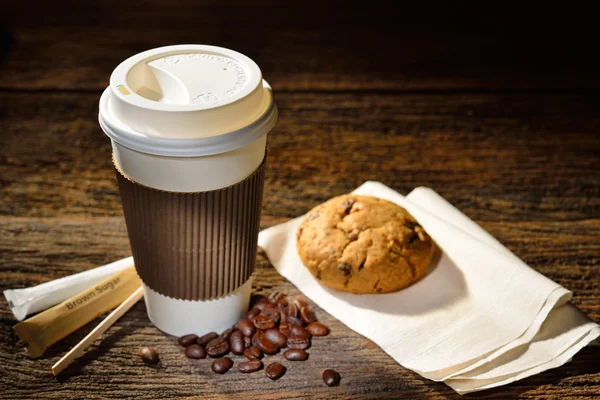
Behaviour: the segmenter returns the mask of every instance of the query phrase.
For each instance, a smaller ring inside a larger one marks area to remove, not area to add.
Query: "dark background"
[[[97,125],[98,101],[113,69],[123,60],[140,51],[171,44],[198,43],[231,47],[254,59],[273,88],[281,115],[268,140],[268,160],[261,229],[298,216],[330,197],[349,192],[367,180],[378,180],[405,195],[417,186],[430,186],[469,216],[533,268],[574,292],[572,302],[593,320],[600,322],[600,92],[597,15],[581,4],[538,5],[508,4],[380,2],[152,1],[141,2],[23,1],[4,2],[0,10],[0,290],[31,286],[131,255],[111,160],[110,142]],[[205,398],[399,398],[460,399],[452,390],[403,368],[370,341],[354,333],[317,307],[316,316],[333,330],[326,340],[314,342],[309,361],[295,366],[276,384],[261,374],[248,377],[235,371],[219,377],[208,371],[209,360],[187,361],[177,343],[151,326],[141,301],[57,380],[50,372],[50,366],[98,323],[99,319],[53,346],[41,360],[28,359],[12,330],[15,319],[0,297],[0,398],[176,398],[198,396]],[[549,399],[600,397],[599,347],[583,349],[570,363],[504,387],[470,395],[474,399],[544,398]],[[253,291],[280,290],[291,296],[299,292],[279,275],[259,251]],[[141,368],[137,352],[142,344],[158,347],[165,368],[156,371]],[[335,368],[343,377],[339,388],[325,388],[318,373],[322,368]]]
[[[260,66],[275,90],[311,90],[462,91],[466,90],[509,91],[590,91],[598,88],[597,23],[590,8],[582,7],[512,5],[504,2],[486,6],[459,2],[434,2],[422,4],[411,2],[222,1],[66,2],[15,1],[4,5],[2,17],[5,33],[3,42],[4,64],[1,76],[1,87],[6,89],[99,90],[106,86],[112,69],[122,60],[140,51],[159,46],[184,43],[204,43],[233,48],[253,58]]]

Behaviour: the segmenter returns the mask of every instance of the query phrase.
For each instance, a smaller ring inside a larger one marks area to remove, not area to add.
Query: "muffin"
[[[297,249],[302,262],[321,283],[333,289],[360,294],[388,293],[402,289],[412,284],[423,276],[434,253],[434,243],[425,231],[405,209],[391,202],[374,197],[348,194],[336,197],[314,208],[306,215],[297,232]]]

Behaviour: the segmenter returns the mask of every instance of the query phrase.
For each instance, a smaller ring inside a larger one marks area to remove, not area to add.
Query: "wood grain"
[[[269,155],[261,229],[302,214],[327,198],[350,191],[367,180],[379,180],[404,194],[418,186],[430,186],[481,225],[534,269],[573,291],[573,302],[595,322],[600,322],[600,109],[598,65],[589,50],[595,27],[581,12],[575,29],[558,29],[555,20],[538,18],[539,10],[465,7],[349,2],[304,2],[181,1],[176,11],[171,2],[153,0],[142,3],[134,13],[126,2],[11,2],[2,9],[0,33],[0,72],[0,289],[26,287],[101,265],[131,254],[110,157],[110,143],[97,124],[98,100],[115,65],[140,50],[175,43],[211,43],[240,50],[255,59],[274,88],[281,116],[268,141]],[[53,377],[49,367],[100,322],[99,318],[52,347],[43,359],[30,360],[12,330],[15,320],[2,297],[0,301],[0,399],[31,398],[267,398],[370,398],[461,399],[444,384],[431,382],[397,364],[373,343],[350,330],[317,307],[316,316],[331,327],[331,336],[314,341],[308,362],[291,365],[283,379],[273,383],[261,373],[248,376],[233,370],[221,377],[210,372],[210,360],[187,360],[174,338],[162,334],[149,323],[143,302],[136,305],[58,379]],[[600,397],[599,347],[587,347],[566,365],[500,388],[467,396],[476,399],[575,399]],[[293,296],[300,292],[276,272],[259,250],[254,292],[278,290]],[[141,364],[137,351],[146,344],[159,348],[162,366],[156,370]],[[320,379],[320,370],[334,367],[343,376],[340,388],[327,388]],[[560,8],[561,21],[568,18],[568,9]]]
[[[284,93],[277,96],[282,116],[269,141],[269,160],[262,225],[262,229],[300,214],[333,195],[349,191],[367,179],[378,179],[405,193],[417,185],[430,185],[452,201],[534,268],[575,292],[573,302],[594,320],[600,322],[599,217],[600,177],[596,168],[599,143],[595,136],[597,99],[593,96],[481,95],[389,95]],[[2,184],[0,255],[3,288],[28,286],[128,256],[128,241],[111,164],[109,142],[95,123],[97,94],[62,94],[2,93],[4,112],[0,173]],[[261,375],[256,378],[235,373],[216,378],[208,371],[209,362],[189,362],[174,342],[151,327],[140,304],[105,335],[105,339],[70,369],[65,380],[55,381],[47,371],[50,365],[85,334],[86,328],[57,344],[43,361],[28,361],[10,329],[15,321],[3,302],[0,355],[10,372],[0,384],[13,399],[38,390],[55,399],[103,388],[91,397],[132,393],[141,398],[194,396],[203,393],[209,398],[251,396],[302,398],[384,397],[397,398],[398,394],[420,398],[458,398],[442,384],[431,383],[402,368],[373,345],[319,310],[318,316],[332,326],[334,334],[311,354],[311,362],[294,368],[275,386]],[[599,355],[596,347],[579,353],[571,364],[506,387],[470,396],[479,398],[591,396],[599,391],[598,371],[592,360]],[[262,257],[255,275],[256,291],[276,289],[295,295],[296,289],[277,274]],[[136,360],[139,345],[157,345],[165,362],[162,371],[146,370]],[[344,375],[343,386],[332,390],[322,385],[317,370],[333,366]]]
[[[280,93],[276,98],[280,111],[280,118],[268,141],[269,154],[264,214],[291,217],[301,214],[327,198],[350,191],[368,179],[379,180],[404,194],[418,186],[430,186],[477,221],[564,220],[584,220],[600,216],[600,176],[597,169],[600,146],[597,135],[600,124],[600,98],[588,95],[476,95],[332,94]],[[110,143],[97,124],[98,93],[0,93],[4,116],[0,122],[0,178],[2,182],[0,213],[7,215],[37,217],[76,215],[101,216],[122,215],[112,170]]]
[[[140,303],[103,336],[102,340],[66,370],[58,380],[49,372],[52,363],[88,332],[98,321],[92,323],[51,348],[46,357],[40,360],[30,360],[19,347],[10,327],[14,322],[2,299],[0,314],[3,322],[0,326],[0,361],[9,373],[0,375],[1,399],[28,397],[32,393],[43,393],[45,398],[61,398],[76,397],[83,393],[89,398],[124,397],[134,396],[141,399],[200,397],[211,399],[230,398],[388,398],[458,399],[462,398],[444,385],[428,381],[414,373],[401,367],[372,343],[350,330],[318,308],[316,312],[318,319],[330,326],[332,333],[328,337],[314,340],[307,363],[288,364],[289,371],[280,381],[272,382],[261,373],[248,376],[234,370],[223,376],[217,376],[210,371],[210,360],[187,360],[175,339],[166,336],[151,326],[145,314],[145,306]],[[577,398],[581,396],[593,397],[598,391],[598,372],[594,362],[598,356],[598,348],[586,348],[577,355],[572,362],[556,370],[552,370],[506,387],[469,395],[469,398],[486,399],[527,398]],[[275,271],[264,257],[259,256],[255,279],[254,292],[280,290],[291,296],[299,295],[298,291]],[[161,369],[153,369],[143,365],[138,356],[139,346],[152,345],[159,350],[162,361]],[[330,367],[336,368],[342,374],[342,386],[333,389],[324,386],[319,375],[320,370]],[[63,229],[49,236],[76,237]],[[86,225],[91,232],[102,229],[102,223]],[[89,243],[62,243],[66,248]],[[119,241],[127,243],[124,231]],[[90,236],[89,244],[98,241]],[[277,355],[269,359],[280,360]]]

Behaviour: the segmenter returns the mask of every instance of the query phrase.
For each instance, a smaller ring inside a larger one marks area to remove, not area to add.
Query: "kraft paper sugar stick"
[[[97,317],[118,306],[142,285],[133,265],[118,272],[49,309],[16,325],[14,329],[19,338],[27,344],[27,349],[30,355],[35,358],[41,356],[48,346],[52,345]]]
[[[9,307],[18,321],[24,320],[27,316],[47,309],[75,295],[81,291],[127,267],[133,263],[133,257],[129,257],[101,266],[68,276],[43,283],[32,287],[16,289],[8,289],[3,292]]]

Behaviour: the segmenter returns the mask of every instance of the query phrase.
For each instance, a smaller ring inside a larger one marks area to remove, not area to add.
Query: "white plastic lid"
[[[250,58],[232,50],[208,45],[178,45],[153,49],[136,55],[122,62],[111,75],[110,84],[101,97],[99,115],[100,125],[108,136],[122,145],[146,153],[170,156],[200,156],[220,153],[236,149],[252,142],[266,134],[273,126],[277,118],[277,111],[270,86],[263,79],[259,68]]]

